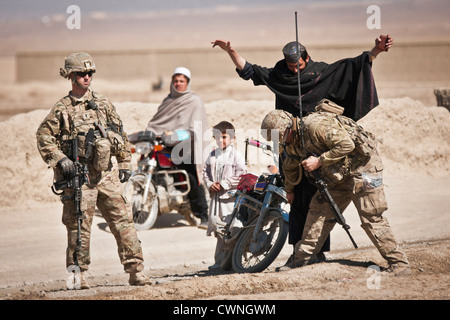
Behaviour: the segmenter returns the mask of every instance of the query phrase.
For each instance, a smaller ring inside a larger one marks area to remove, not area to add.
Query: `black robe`
[[[332,64],[321,62],[309,61],[306,67],[300,74],[303,115],[315,111],[315,107],[321,99],[326,98],[331,100],[345,108],[344,115],[357,121],[379,104],[369,58],[369,52],[365,52],[358,56],[340,60]],[[276,95],[276,109],[283,109],[296,116],[300,116],[298,102],[298,76],[289,70],[284,60],[279,60],[273,68],[269,68],[247,63],[244,70],[237,72],[245,80],[253,79],[254,85],[265,85]]]
[[[356,57],[339,60],[332,64],[321,62],[315,62],[310,59],[305,68],[300,74],[302,101],[302,116],[315,111],[315,107],[320,100],[326,98],[331,100],[344,108],[344,115],[357,121],[378,105],[378,99],[371,68],[372,65],[369,58],[369,52],[364,52]],[[290,71],[287,66],[285,60],[279,60],[273,68],[261,67],[247,62],[242,71],[236,70],[241,78],[247,80],[251,79],[255,85],[265,85],[276,95],[275,108],[287,111],[296,116],[300,116],[300,110],[298,104],[299,91],[298,86],[298,75]],[[309,207],[310,202],[317,189],[308,180],[304,179],[294,189],[295,197],[291,207],[289,223],[289,243],[295,245],[301,238]],[[330,237],[329,236],[319,252],[330,251]]]

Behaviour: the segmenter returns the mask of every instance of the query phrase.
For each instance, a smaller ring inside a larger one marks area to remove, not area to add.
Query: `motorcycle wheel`
[[[135,227],[138,231],[151,229],[155,223],[158,215],[159,205],[159,201],[156,193],[156,189],[152,181],[151,185],[150,183],[149,190],[147,200],[145,204],[142,204],[145,185],[145,175],[136,175],[131,178],[129,182],[131,184],[127,188],[127,193],[126,198],[132,201],[130,201],[133,219]]]
[[[279,211],[273,210],[268,213],[262,229],[259,235],[256,243],[252,244],[251,240],[254,230],[254,226],[246,229],[242,232],[236,244],[233,254],[232,262],[234,271],[241,273],[252,273],[261,272],[267,268],[276,258],[281,251],[285,243],[288,233],[289,228],[288,223],[284,221]]]

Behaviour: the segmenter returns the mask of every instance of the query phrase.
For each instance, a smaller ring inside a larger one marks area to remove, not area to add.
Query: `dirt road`
[[[323,299],[448,299],[450,290],[450,235],[448,227],[450,218],[442,194],[449,194],[447,179],[420,177],[397,179],[387,174],[388,198],[390,206],[387,216],[412,265],[412,275],[400,278],[379,276],[374,265],[383,266],[384,262],[360,227],[355,208],[349,208],[345,214],[353,235],[360,248],[355,251],[343,230],[338,225],[332,233],[332,249],[327,262],[278,273],[274,268],[283,264],[291,252],[291,246],[287,244],[278,258],[266,272],[255,274],[244,274],[209,272],[207,266],[213,263],[214,237],[205,237],[205,231],[188,225],[178,214],[168,214],[161,217],[154,229],[139,232],[145,256],[146,274],[152,278],[153,285],[142,288],[130,287],[117,255],[114,238],[108,231],[101,216],[94,217],[92,240],[92,260],[88,280],[92,289],[78,291],[66,290],[65,251],[65,229],[60,222],[61,208],[59,203],[42,206],[18,208],[1,208],[0,213],[0,224],[3,228],[0,238],[0,276],[0,299],[108,299],[183,300],[202,299],[215,300],[254,299],[258,300]]]

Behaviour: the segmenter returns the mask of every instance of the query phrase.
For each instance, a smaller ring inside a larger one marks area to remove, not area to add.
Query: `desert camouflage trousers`
[[[389,265],[398,264],[409,264],[407,257],[399,247],[387,219],[382,216],[383,212],[388,209],[382,181],[382,172],[383,168],[381,160],[377,154],[374,154],[367,164],[359,168],[357,172],[348,177],[341,183],[329,189],[330,193],[342,213],[352,201],[355,206],[361,221],[361,225],[372,242]],[[318,190],[311,202],[302,238],[295,246],[295,265],[299,266],[308,264],[315,254],[317,254],[324,242],[336,223],[334,215],[326,201],[322,199]]]
[[[133,222],[127,212],[127,207],[124,200],[121,195],[121,188],[117,170],[113,170],[109,172],[103,172],[103,177],[99,183],[93,188],[83,185],[82,190],[81,211],[83,212],[83,218],[81,226],[81,251],[77,254],[77,258],[81,271],[87,270],[90,263],[90,248],[91,228],[96,206],[104,218],[116,240],[120,261],[124,266],[124,270],[129,273],[142,271],[144,267],[143,262],[143,252]],[[74,264],[74,259],[73,254],[76,248],[77,234],[77,222],[73,200],[64,200],[62,222],[66,226],[68,237],[68,246],[66,252],[66,268]],[[72,190],[66,190],[64,195],[71,195]]]

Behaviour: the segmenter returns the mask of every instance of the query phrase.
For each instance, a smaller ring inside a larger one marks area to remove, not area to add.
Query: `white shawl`
[[[171,85],[170,93],[163,101],[156,113],[147,125],[146,130],[154,132],[157,135],[162,135],[165,131],[186,130],[194,131],[195,164],[197,164],[197,171],[201,170],[203,163],[203,156],[204,150],[210,141],[210,137],[204,137],[205,133],[209,128],[205,110],[203,102],[199,96],[192,92],[189,84],[186,91],[182,92],[178,91]]]

